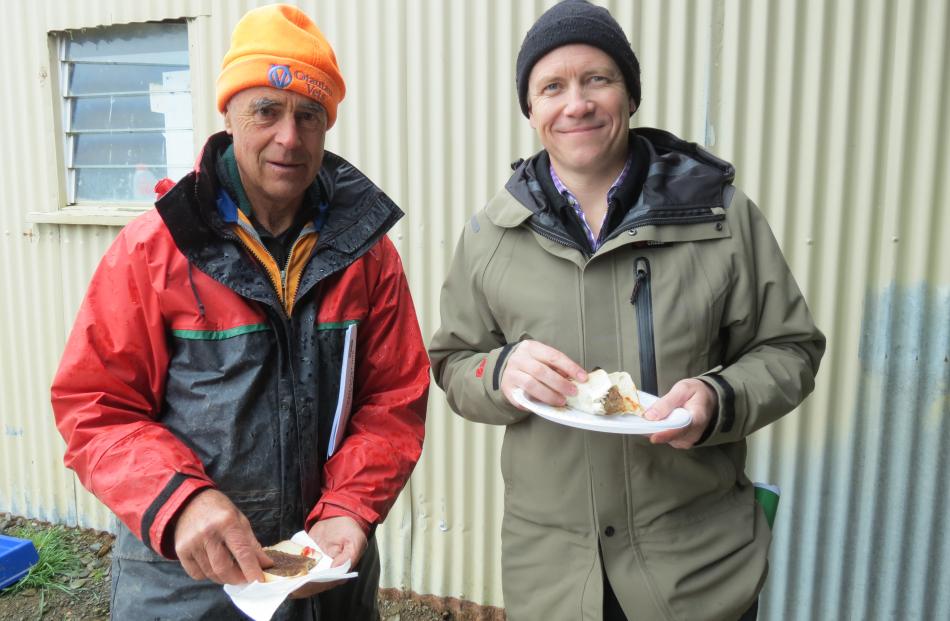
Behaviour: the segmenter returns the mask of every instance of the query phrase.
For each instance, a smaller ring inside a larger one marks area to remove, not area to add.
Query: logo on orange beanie
[[[290,85],[293,79],[290,67],[286,65],[272,65],[268,71],[267,77],[270,85],[276,88],[285,89]]]

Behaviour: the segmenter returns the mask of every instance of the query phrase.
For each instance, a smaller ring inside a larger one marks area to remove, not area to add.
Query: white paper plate
[[[555,423],[577,428],[608,433],[648,435],[665,430],[676,429],[688,426],[692,420],[690,412],[683,408],[675,408],[665,420],[651,421],[635,415],[625,415],[603,416],[591,414],[567,407],[556,407],[534,401],[520,389],[515,389],[512,393],[515,400],[521,405],[536,414]],[[649,408],[659,397],[638,390],[639,400],[644,409]]]

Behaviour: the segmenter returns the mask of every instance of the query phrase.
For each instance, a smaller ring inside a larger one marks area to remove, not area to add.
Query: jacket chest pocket
[[[712,262],[702,246],[716,242],[694,242],[666,246],[648,251],[634,253],[627,267],[630,286],[630,312],[637,338],[642,389],[653,394],[663,394],[679,379],[701,374],[720,363],[722,344],[720,329],[729,286],[729,272]]]

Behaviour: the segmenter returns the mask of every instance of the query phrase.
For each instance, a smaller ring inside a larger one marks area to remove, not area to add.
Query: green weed
[[[36,530],[26,527],[17,528],[8,534],[12,536],[32,540],[38,552],[39,561],[31,567],[26,577],[2,591],[4,595],[17,593],[26,589],[57,589],[66,593],[71,593],[68,583],[69,579],[66,574],[81,569],[81,564],[77,554],[69,539],[67,532],[60,525],[44,530]]]

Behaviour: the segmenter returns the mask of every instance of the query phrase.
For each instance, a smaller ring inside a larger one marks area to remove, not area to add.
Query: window
[[[187,27],[183,21],[121,25],[65,32],[62,36],[60,50],[67,204],[153,202],[155,197],[153,189],[157,180],[167,177],[177,180],[191,169],[194,156]]]

